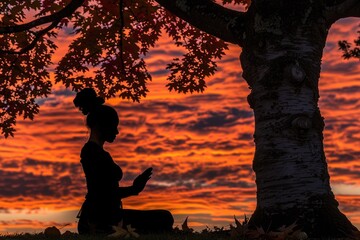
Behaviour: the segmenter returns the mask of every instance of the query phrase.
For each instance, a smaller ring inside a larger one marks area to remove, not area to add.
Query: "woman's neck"
[[[96,132],[98,131],[95,131],[91,130],[89,140],[87,141],[91,141],[95,143],[101,147],[102,149],[105,141],[100,138],[98,133]]]

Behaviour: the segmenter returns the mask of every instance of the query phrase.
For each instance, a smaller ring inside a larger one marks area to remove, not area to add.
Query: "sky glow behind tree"
[[[181,48],[177,48],[164,36],[147,57],[148,67],[153,77],[148,95],[140,104],[115,98],[105,101],[109,105],[115,107],[120,117],[119,136],[113,144],[106,144],[105,148],[124,171],[122,186],[130,185],[133,178],[151,165],[154,169],[154,173],[143,193],[136,197],[131,197],[123,201],[125,208],[147,209],[162,208],[170,210],[175,215],[175,227],[189,215],[189,226],[199,229],[209,226],[228,226],[234,214],[238,217],[252,213],[256,206],[255,176],[251,168],[254,150],[253,136],[254,124],[253,114],[245,98],[250,92],[246,83],[242,78],[239,60],[240,48],[232,44],[222,60],[218,62],[218,70],[216,75],[207,80],[207,88],[203,94],[177,94],[166,89],[166,64],[173,58],[182,55]],[[14,138],[0,138],[0,233],[11,232],[40,231],[51,225],[60,226],[71,223],[62,230],[74,230],[76,226],[76,216],[86,193],[85,180],[79,161],[80,149],[87,140],[89,133],[85,126],[85,118],[73,105],[74,92],[59,85],[54,85],[52,94],[46,99],[39,99],[40,111],[34,121],[18,119]],[[360,68],[358,60],[343,61],[337,45],[337,40],[355,40],[359,24],[359,19],[345,19],[333,25],[325,48],[320,83],[320,108],[325,119],[325,151],[329,166],[332,187],[342,210],[356,226],[360,226]],[[73,37],[62,33],[58,38],[59,48],[53,58],[54,63],[58,62],[67,50],[67,45]],[[53,69],[51,77],[54,82]]]

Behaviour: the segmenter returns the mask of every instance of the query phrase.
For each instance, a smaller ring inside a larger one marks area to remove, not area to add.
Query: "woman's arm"
[[[133,186],[130,186],[126,187],[119,187],[119,195],[121,199],[131,196],[137,195],[140,193],[138,192],[137,192]]]
[[[120,198],[125,198],[130,196],[137,195],[143,190],[147,182],[151,177],[152,173],[152,168],[148,168],[133,181],[133,185],[128,187],[119,187],[119,192]]]

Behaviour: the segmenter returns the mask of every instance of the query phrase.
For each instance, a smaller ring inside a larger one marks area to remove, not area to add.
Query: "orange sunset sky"
[[[256,193],[255,176],[251,167],[255,147],[253,140],[254,123],[253,114],[246,100],[249,90],[245,81],[241,76],[242,70],[239,61],[240,48],[231,44],[224,58],[218,62],[218,72],[207,80],[207,90],[202,94],[187,95],[170,92],[165,87],[167,74],[166,65],[173,58],[182,54],[182,49],[176,46],[164,35],[147,56],[147,65],[154,80],[149,84],[150,94],[139,103],[113,98],[105,102],[116,108],[120,116],[119,135],[113,144],[105,144],[105,148],[124,171],[124,179],[119,183],[123,186],[131,185],[133,178],[151,165],[154,169],[154,174],[144,191],[138,196],[124,199],[124,208],[145,209],[169,209],[175,217],[175,225],[181,226],[182,221],[189,215],[189,226],[199,230],[209,226],[229,227],[234,215],[241,219],[246,213],[249,217],[256,207]],[[34,121],[18,119],[14,138],[0,137],[0,233],[38,232],[49,226],[63,227],[62,231],[68,230],[75,231],[77,223],[76,215],[84,199],[86,193],[85,178],[79,161],[80,150],[90,134],[85,125],[85,117],[73,105],[74,92],[59,85],[53,85],[52,94],[45,99],[37,99],[41,109]],[[332,187],[341,209],[359,229],[360,222],[360,65],[358,60],[343,60],[337,45],[338,40],[354,40],[360,25],[359,19],[349,18],[337,22],[332,26],[324,52],[320,85],[320,108],[325,119],[325,151],[329,166]],[[56,41],[59,47],[52,61],[56,64],[67,50],[67,46],[73,37],[62,32]],[[54,66],[50,66],[52,81]]]

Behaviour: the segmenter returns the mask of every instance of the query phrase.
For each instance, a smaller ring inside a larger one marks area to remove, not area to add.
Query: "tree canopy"
[[[214,73],[216,69],[215,60],[221,58],[227,46],[225,42],[205,33],[201,32],[184,21],[179,19],[151,0],[114,0],[34,0],[30,1],[11,0],[0,3],[0,127],[5,137],[12,136],[15,130],[16,116],[33,119],[35,114],[39,113],[39,105],[35,102],[36,98],[45,97],[51,92],[52,84],[49,73],[52,56],[57,48],[57,37],[61,29],[76,37],[71,43],[67,52],[56,65],[55,72],[55,83],[60,82],[76,91],[85,87],[93,87],[105,98],[117,96],[138,101],[148,93],[147,82],[151,81],[151,76],[147,70],[145,57],[164,31],[172,39],[176,45],[185,48],[185,54],[180,58],[176,58],[166,66],[169,71],[167,88],[171,90],[184,93],[203,91],[206,86],[204,79]]]
[[[49,67],[55,64],[55,83],[62,83],[76,91],[85,87],[93,87],[105,98],[118,96],[122,98],[138,101],[148,93],[147,83],[152,80],[146,65],[146,56],[164,32],[173,40],[175,45],[183,48],[185,53],[166,65],[169,72],[167,86],[169,90],[183,93],[202,92],[206,86],[205,79],[216,72],[216,60],[221,59],[227,47],[226,41],[235,43],[233,36],[224,34],[222,40],[217,37],[217,32],[223,31],[216,26],[217,18],[208,27],[212,35],[201,31],[167,11],[158,4],[167,1],[141,0],[34,0],[29,1],[9,0],[0,2],[0,128],[4,137],[13,136],[17,115],[32,119],[39,111],[39,106],[36,101],[37,98],[46,97],[51,91],[52,84],[50,80]],[[59,30],[75,36],[68,50],[58,63],[52,63],[52,58],[57,48]],[[344,57],[358,55],[358,48],[351,50],[348,42],[342,42],[340,46],[345,52]],[[223,4],[242,4],[247,7],[251,4],[250,0],[222,0],[217,2]],[[240,13],[223,7],[221,10],[229,21]],[[212,1],[201,1],[210,9],[208,14],[214,14],[211,10],[211,6],[219,10],[218,4]]]

